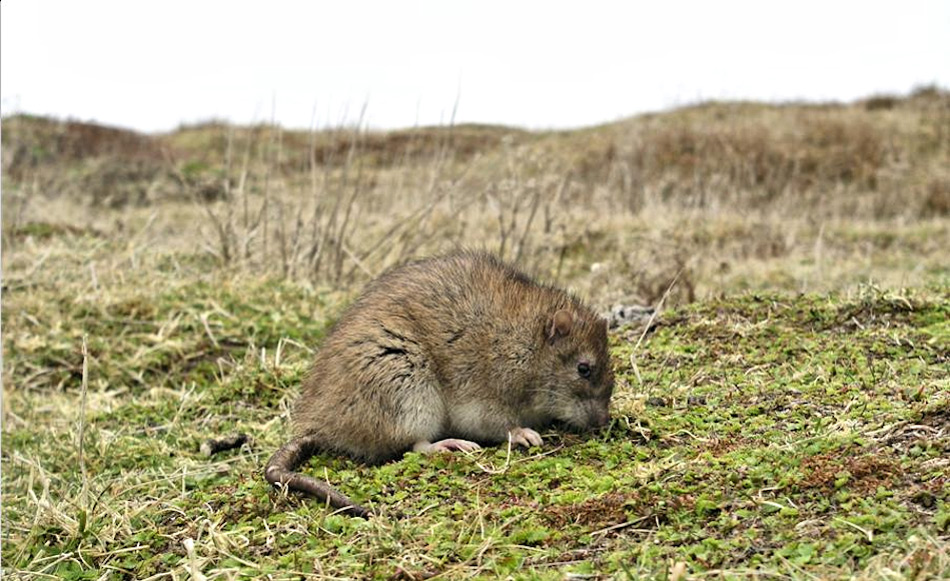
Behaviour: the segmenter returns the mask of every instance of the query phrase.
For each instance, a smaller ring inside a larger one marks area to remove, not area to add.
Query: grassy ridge
[[[945,215],[950,209],[950,178],[944,166],[950,151],[950,93],[935,87],[924,87],[905,97],[873,98],[851,103],[765,105],[758,103],[709,102],[660,114],[647,114],[584,130],[530,132],[511,127],[474,125],[420,128],[383,132],[344,126],[308,132],[264,125],[236,127],[216,121],[182,127],[166,134],[149,135],[87,123],[21,115],[5,118],[3,165],[7,186],[37,190],[44,195],[81,197],[98,205],[147,204],[187,200],[197,196],[221,200],[248,178],[247,187],[260,194],[269,180],[280,179],[297,188],[306,188],[314,166],[321,172],[353,166],[367,172],[367,189],[385,186],[393,170],[429,168],[435,163],[469,168],[473,187],[483,187],[493,179],[513,176],[511,158],[514,154],[522,178],[540,178],[554,169],[567,172],[579,188],[608,188],[615,205],[638,211],[662,201],[681,207],[714,207],[728,200],[761,209],[781,200],[836,214],[860,212],[864,217]],[[835,188],[861,192],[867,199],[863,205],[828,194]]]
[[[209,123],[149,136],[88,124],[19,116],[3,120],[4,260],[35,261],[48,249],[87,233],[120,246],[199,256],[210,266],[337,287],[358,286],[394,263],[460,246],[485,247],[603,303],[627,299],[653,304],[680,272],[674,303],[740,288],[825,292],[871,280],[889,287],[919,286],[947,276],[941,250],[950,244],[950,95],[932,87],[901,98],[876,98],[845,105],[767,105],[751,103],[709,103],[575,131],[529,132],[503,127],[466,126],[416,129],[384,133],[341,127],[307,133],[269,126],[238,127]],[[596,282],[585,274],[595,262],[603,267]],[[104,251],[93,260],[111,260]]]

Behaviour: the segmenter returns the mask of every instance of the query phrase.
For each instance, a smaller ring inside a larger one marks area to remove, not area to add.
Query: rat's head
[[[607,321],[590,313],[576,310],[560,309],[553,313],[546,323],[544,349],[547,353],[548,368],[541,371],[542,381],[539,392],[540,406],[555,420],[562,421],[577,429],[583,430],[604,427],[609,421],[608,407],[614,384],[614,378],[607,348]]]

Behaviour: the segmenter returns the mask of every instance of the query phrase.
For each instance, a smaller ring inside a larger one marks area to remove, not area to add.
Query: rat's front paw
[[[523,446],[527,448],[534,446],[541,446],[543,441],[540,435],[532,429],[519,427],[509,430],[509,441],[513,444]]]
[[[457,439],[446,439],[434,443],[424,442],[419,442],[414,445],[413,450],[418,452],[427,453],[450,451],[472,452],[481,448],[477,443],[465,440]]]

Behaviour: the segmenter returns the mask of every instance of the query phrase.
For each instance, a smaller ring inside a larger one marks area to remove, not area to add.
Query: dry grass
[[[154,249],[205,251],[223,265],[337,286],[357,283],[406,258],[460,246],[489,247],[543,275],[577,285],[598,300],[626,294],[653,302],[676,270],[686,272],[681,299],[689,300],[736,287],[826,290],[861,281],[916,285],[940,268],[933,251],[948,242],[946,220],[950,206],[950,98],[943,91],[921,90],[908,97],[843,106],[768,106],[751,103],[712,103],[575,132],[532,133],[496,127],[467,126],[419,129],[379,134],[344,128],[305,133],[263,125],[239,129],[216,123],[185,127],[171,134],[148,137],[86,125],[20,117],[5,120],[3,158],[5,194],[4,233],[7,248],[16,248],[30,232],[82,228],[113,239],[146,227],[163,233],[153,237]],[[602,290],[588,270],[596,262],[624,285]]]
[[[880,96],[849,105],[707,104],[573,132],[534,133],[499,127],[462,126],[375,133],[345,127],[309,132],[208,123],[157,136],[26,117],[3,121],[3,573],[22,578],[227,578],[267,574],[279,578],[393,577],[406,579],[511,574],[526,566],[536,577],[598,576],[923,578],[948,574],[946,470],[946,309],[950,236],[950,95],[923,89],[907,97]],[[289,402],[326,325],[363,282],[394,263],[458,246],[489,248],[605,307],[616,302],[679,306],[641,346],[639,331],[613,334],[618,376],[617,423],[601,441],[551,437],[552,449],[529,457],[488,450],[480,459],[408,459],[374,470],[323,457],[318,464],[354,495],[419,513],[416,519],[355,522],[270,491],[257,475],[264,458],[281,440]],[[203,438],[235,431],[251,433],[251,445],[210,462],[196,451]]]

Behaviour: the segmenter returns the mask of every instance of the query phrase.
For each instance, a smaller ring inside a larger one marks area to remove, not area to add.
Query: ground
[[[934,118],[928,94],[885,106],[874,100],[827,110],[710,105],[634,121],[624,125],[542,136],[498,128],[462,128],[452,157],[422,137],[392,166],[380,162],[393,146],[381,135],[338,151],[321,135],[322,172],[281,170],[280,155],[236,177],[225,196],[202,181],[222,160],[175,159],[149,179],[144,200],[106,203],[87,187],[115,199],[142,176],[101,171],[116,154],[102,143],[135,149],[140,139],[87,128],[97,139],[45,136],[42,122],[30,137],[4,130],[2,510],[2,572],[12,578],[456,578],[473,576],[528,578],[933,578],[950,576],[950,286],[946,261],[950,224],[942,201],[950,107]],[[527,450],[493,447],[470,454],[415,454],[376,468],[326,454],[303,467],[378,513],[370,520],[343,517],[314,501],[275,489],[262,480],[262,464],[288,435],[288,412],[321,337],[370,276],[405,257],[435,252],[459,243],[487,247],[604,308],[621,296],[660,306],[652,325],[612,329],[609,338],[617,383],[609,428],[586,435],[547,430],[544,446]],[[726,150],[765,153],[759,169],[812,161],[814,173],[761,177],[703,168],[725,138],[721,115],[750,124]],[[790,150],[753,120],[783,119],[789,136],[798,125],[823,129],[794,144],[832,143],[838,132],[864,149],[837,151],[834,163]],[[782,185],[760,209],[692,198],[699,179],[714,198],[730,188],[745,204],[777,182]],[[630,193],[622,172],[639,167],[644,207],[613,207],[606,200]],[[377,205],[408,182],[433,185],[413,206]],[[199,450],[206,438],[246,433],[249,443],[209,458]],[[209,128],[187,128],[164,138],[164,147],[206,146]],[[875,157],[881,128],[902,127],[908,144]],[[293,205],[309,179],[331,202]],[[367,158],[365,174],[326,161],[331,154]],[[412,151],[435,155],[408,170]],[[537,167],[541,155],[562,156],[555,166]],[[569,184],[579,180],[592,192],[587,200]],[[653,166],[645,154],[672,158]],[[200,182],[207,197],[188,198]],[[596,154],[615,157],[601,168]]]

